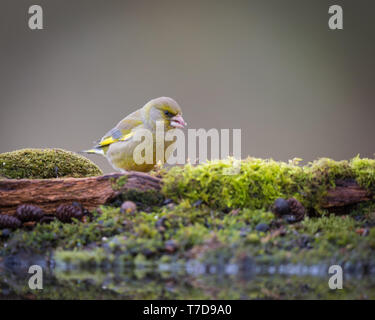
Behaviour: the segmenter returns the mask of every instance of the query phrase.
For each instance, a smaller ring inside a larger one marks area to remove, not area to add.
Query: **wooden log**
[[[369,192],[359,186],[355,180],[337,180],[336,183],[336,187],[332,189],[329,189],[327,194],[322,204],[321,205],[323,208],[330,209],[348,207],[361,202],[368,201],[373,199],[373,195]]]
[[[102,176],[85,178],[44,179],[36,180],[22,179],[18,180],[6,179],[0,181],[0,213],[5,214],[13,214],[19,204],[31,204],[39,206],[47,213],[54,213],[55,209],[61,204],[67,204],[77,201],[90,210],[94,209],[99,205],[108,203],[123,191],[131,189],[137,189],[142,191],[151,190],[159,191],[161,188],[161,179],[141,172],[130,172],[125,174],[115,173]],[[359,186],[354,180],[346,180],[344,181],[337,181],[336,188],[329,190],[321,205],[323,208],[332,209],[344,209],[361,202],[373,199],[373,195]],[[114,188],[115,180],[126,175],[126,183],[120,189]]]
[[[141,172],[130,172],[125,174],[115,173],[97,177],[79,178],[47,179],[34,179],[36,180],[24,179],[16,180],[8,179],[0,180],[0,213],[5,214],[13,214],[19,204],[31,204],[39,206],[47,213],[53,213],[60,204],[68,204],[76,201],[82,204],[86,208],[91,210],[102,204],[106,204],[118,195],[122,191],[130,189],[137,189],[142,191],[151,190],[160,190],[161,184],[160,178],[155,177]],[[120,189],[115,187],[115,180],[126,175],[126,183]]]

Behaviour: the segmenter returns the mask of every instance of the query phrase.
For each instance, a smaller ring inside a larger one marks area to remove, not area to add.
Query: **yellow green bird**
[[[170,97],[159,97],[148,102],[142,108],[135,111],[122,120],[112,129],[106,134],[102,138],[93,148],[84,152],[91,154],[97,154],[104,155],[115,170],[122,171],[138,171],[147,172],[153,169],[156,163],[156,123],[159,122],[164,125],[165,132],[171,129],[179,128],[183,128],[186,124],[182,116],[182,111],[178,103]],[[142,129],[147,129],[152,133],[153,139],[152,143],[153,157],[152,163],[148,163],[138,164],[134,159],[133,155],[135,148],[142,142],[135,139],[134,135]],[[164,154],[166,150],[174,141],[165,141],[163,153],[165,162],[169,155]]]

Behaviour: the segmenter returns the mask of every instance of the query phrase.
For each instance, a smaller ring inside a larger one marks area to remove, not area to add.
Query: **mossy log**
[[[57,207],[61,204],[68,204],[76,201],[82,204],[86,208],[90,210],[95,209],[97,206],[108,203],[122,192],[131,189],[137,189],[141,191],[154,190],[160,190],[161,186],[161,182],[159,178],[140,172],[130,172],[126,174],[114,173],[96,177],[78,178],[46,179],[21,179],[17,180],[11,179],[6,179],[0,180],[0,213],[5,214],[14,214],[17,206],[21,204],[32,204],[40,207],[47,213],[54,213]]]
[[[360,187],[355,180],[348,179],[350,180],[336,180],[336,187],[328,190],[327,194],[324,199],[323,203],[321,205],[322,207],[327,209],[334,208],[341,208],[365,201],[373,200],[373,195],[368,191]]]
[[[0,180],[0,213],[5,214],[13,214],[19,204],[31,204],[39,206],[47,213],[53,213],[60,204],[66,204],[77,201],[90,210],[94,209],[100,205],[107,204],[122,192],[131,189],[137,189],[141,191],[154,190],[161,191],[161,179],[141,172],[130,172],[126,174],[115,173],[102,176],[83,178],[43,179],[22,179],[18,180],[8,179]],[[327,194],[320,205],[323,208],[330,209],[335,208],[342,209],[357,203],[370,200],[373,198],[372,194],[359,186],[354,180],[342,180],[337,182],[336,187],[328,190]],[[123,176],[123,183],[121,187],[119,181]]]

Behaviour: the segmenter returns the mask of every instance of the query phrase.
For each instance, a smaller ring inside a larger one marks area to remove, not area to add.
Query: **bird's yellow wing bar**
[[[133,132],[129,130],[121,130],[117,129],[113,131],[110,136],[106,137],[105,137],[99,142],[99,146],[102,147],[109,145],[116,142],[123,141],[127,140],[128,139],[134,135],[134,132]]]

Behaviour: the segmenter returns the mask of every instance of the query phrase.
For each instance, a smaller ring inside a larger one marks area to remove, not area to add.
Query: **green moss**
[[[188,164],[184,167],[173,167],[164,177],[164,186],[163,190],[166,196],[178,201],[182,198],[188,199],[192,202],[199,200],[203,200],[208,206],[219,209],[245,207],[252,209],[268,208],[277,197],[294,196],[301,198],[299,187],[306,179],[305,175],[302,168],[297,166],[271,160],[265,160],[251,158],[242,161],[239,174],[228,175],[227,172],[232,166],[232,160],[210,162],[195,167]]]
[[[15,151],[0,154],[0,176],[12,179],[21,179],[25,178],[32,179],[42,179],[62,177],[85,177],[101,175],[102,171],[91,161],[81,156],[71,152],[60,149],[23,149]]]
[[[356,246],[358,241],[361,237],[354,231],[359,227],[359,223],[349,216],[339,216],[332,215],[328,216],[324,216],[320,218],[306,218],[302,223],[303,231],[307,234],[316,236],[315,240],[317,244],[327,241],[340,247],[348,245]]]
[[[349,161],[336,161],[326,158],[319,159],[304,166],[300,166],[294,162],[289,163],[251,158],[242,161],[240,170],[238,174],[226,174],[233,165],[233,159],[214,161],[195,166],[189,164],[184,167],[175,167],[165,174],[163,179],[164,183],[163,191],[166,196],[177,201],[184,199],[194,202],[200,200],[211,207],[220,209],[231,208],[268,209],[277,197],[287,198],[294,197],[301,201],[309,209],[313,209],[318,212],[323,213],[320,207],[321,201],[327,192],[328,188],[334,188],[337,180],[348,179],[354,179],[362,186],[375,193],[375,160],[356,158]]]
[[[126,184],[128,179],[128,176],[124,175],[116,179],[115,178],[111,178],[112,185],[112,189],[117,191],[122,189]]]
[[[246,241],[250,244],[256,244],[260,242],[260,237],[255,233],[249,233],[246,238]]]
[[[90,244],[101,243],[103,237],[107,237],[112,236],[123,231],[123,227],[121,217],[119,214],[119,209],[109,208],[103,208],[102,213],[94,212],[92,219],[84,223],[75,220],[75,223],[69,224],[63,223],[59,221],[54,221],[49,224],[37,224],[33,230],[29,231],[20,229],[13,233],[11,238],[8,240],[8,244],[4,251],[8,254],[13,254],[22,251],[35,252],[40,253],[45,252],[50,249],[65,249],[69,250],[78,248],[82,248]]]
[[[359,184],[360,185],[370,191],[375,192],[375,160],[373,159],[364,158],[362,159],[357,156],[351,160],[350,165],[355,175],[356,180]]]

